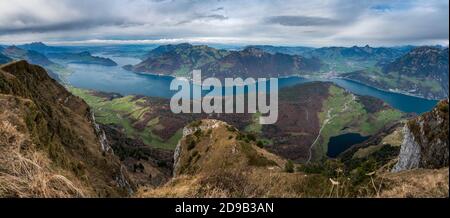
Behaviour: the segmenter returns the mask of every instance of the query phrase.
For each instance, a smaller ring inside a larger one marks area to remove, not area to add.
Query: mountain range
[[[206,64],[217,60],[227,55],[229,53],[224,50],[219,50],[206,46],[195,46],[185,43],[184,44],[172,45],[164,45],[152,50],[146,56],[145,54],[146,59],[140,63],[134,66],[125,66],[125,68],[138,72],[150,72],[156,74],[160,74],[180,76],[185,76],[190,74],[194,69],[198,69]]]
[[[42,54],[46,55],[49,53],[59,53],[68,52],[68,49],[66,48],[55,46],[49,46],[41,42],[31,42],[33,43],[24,44],[16,46],[19,47],[25,50],[29,50],[41,53]]]
[[[443,49],[434,47],[425,46],[414,49],[404,55],[397,58],[391,62],[382,64],[378,67],[345,74],[344,77],[358,81],[381,89],[399,91],[409,94],[434,99],[438,99],[447,98],[449,90],[448,86],[449,78],[449,61],[448,63],[449,52],[448,48]]]
[[[93,56],[90,52],[84,51],[85,52],[75,53],[66,53],[68,52],[60,53],[48,53],[46,56],[52,59],[53,59],[67,63],[78,64],[91,64],[107,66],[118,66],[116,65],[118,64],[109,58],[100,57],[96,56]]]
[[[256,122],[257,115],[242,114],[225,116],[202,114],[195,116],[170,116],[165,114],[168,110],[166,100],[135,96],[126,96],[75,89],[71,91],[84,99],[72,94],[48,76],[44,68],[19,60],[0,67],[0,171],[1,197],[237,197],[448,197],[448,100],[441,101],[433,110],[420,116],[408,117],[376,99],[354,95],[330,83],[317,82],[295,86],[282,90],[280,94],[280,120],[278,124],[260,127]],[[369,137],[343,150],[335,157],[329,158],[324,151],[332,136],[359,133]],[[157,148],[152,139],[175,141],[173,147]],[[318,138],[318,145],[307,140],[298,140],[308,138]],[[177,135],[175,139],[169,134],[171,130]],[[302,119],[310,122],[301,123]]]
[[[149,53],[144,61],[134,66],[126,66],[125,69],[139,72],[180,76],[189,76],[193,69],[201,69],[204,77],[211,76],[222,78],[233,76],[250,76],[265,77],[300,74],[302,72],[311,72],[320,68],[320,61],[313,59],[307,59],[300,56],[294,56],[280,53],[272,54],[265,52],[261,49],[249,47],[241,51],[232,51],[220,50],[206,46],[195,46],[186,44],[160,46]]]
[[[368,46],[360,47],[356,46],[350,47],[325,47],[321,48],[299,47],[267,46],[260,45],[248,46],[241,50],[220,50],[206,46],[192,45],[186,43],[175,45],[165,45],[157,47],[144,56],[144,61],[134,66],[128,65],[123,68],[136,72],[189,77],[192,70],[201,69],[203,77],[217,77],[221,79],[228,77],[270,77],[299,76],[320,78],[341,77],[359,82],[380,89],[394,91],[431,99],[441,99],[447,97],[448,89],[448,48],[433,46],[422,46],[380,47],[376,48]]]
[[[23,49],[17,46],[8,46],[0,51],[0,53],[7,57],[11,60],[25,60],[33,64],[39,65],[45,68],[53,79],[60,81],[62,75],[63,76],[69,74],[68,70],[61,65],[54,62],[49,59],[44,55],[36,51]]]
[[[321,63],[318,59],[310,59],[295,55],[290,55],[279,53],[271,54],[257,48],[248,47],[241,51],[231,51],[230,54],[214,62],[207,63],[200,68],[205,76],[213,76],[219,78],[234,78],[239,77],[246,78],[250,77],[255,78],[262,78],[300,75],[304,73],[310,73],[320,69]]]
[[[242,50],[232,50],[218,49],[204,45],[193,45],[185,43],[175,45],[147,46],[150,50],[146,54],[141,56],[142,62],[135,65],[126,65],[122,67],[133,72],[190,77],[193,69],[200,69],[204,78],[209,77],[217,77],[221,79],[228,77],[274,77],[299,76],[317,78],[330,78],[339,77],[362,83],[379,89],[401,93],[429,99],[439,100],[448,96],[448,48],[437,46],[428,46],[372,47],[368,46],[360,47],[325,47],[319,48],[258,45],[244,47]],[[23,59],[46,68],[54,79],[65,80],[71,73],[65,65],[69,63],[94,64],[106,66],[117,66],[115,62],[109,58],[94,56],[88,51],[101,52],[113,52],[122,47],[114,47],[113,51],[103,47],[49,46],[40,42],[21,45],[1,47],[0,52],[0,61],[6,63],[12,59],[16,60]],[[129,45],[125,50],[137,51],[142,54],[141,50]],[[131,55],[138,55],[131,51]]]

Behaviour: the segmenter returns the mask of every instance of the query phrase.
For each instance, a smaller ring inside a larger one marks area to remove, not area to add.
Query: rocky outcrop
[[[448,123],[448,98],[447,100],[441,101],[433,110],[407,122],[404,128],[404,137],[399,157],[399,160],[392,170],[394,172],[417,168],[428,168],[432,169],[437,168],[448,167],[449,163],[449,145],[448,132],[449,128]]]
[[[102,151],[107,152],[113,152],[113,151],[110,146],[105,133],[100,127],[100,125],[96,122],[95,117],[95,115],[93,111],[91,111],[91,120],[92,122],[96,133],[99,138],[99,142],[101,146]]]
[[[173,176],[175,177],[180,170],[180,157],[182,153],[185,149],[183,147],[183,141],[185,141],[187,137],[193,134],[198,131],[200,132],[205,131],[211,130],[211,131],[216,128],[220,125],[224,126],[228,125],[225,122],[217,120],[201,120],[192,123],[183,128],[183,131],[182,140],[179,141],[175,149],[174,155]]]
[[[399,158],[399,160],[392,170],[394,172],[398,172],[404,170],[418,168],[419,166],[420,159],[421,155],[421,146],[415,141],[414,136],[406,125],[403,129],[404,137],[400,151]]]

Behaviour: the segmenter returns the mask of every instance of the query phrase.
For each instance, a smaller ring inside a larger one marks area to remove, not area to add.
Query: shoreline
[[[356,80],[340,76],[325,77],[318,75],[304,75],[294,74],[292,75],[275,77],[278,79],[282,79],[297,78],[309,80],[311,80],[306,82],[323,81],[327,81],[328,79],[331,83],[333,79],[340,79],[349,81],[353,82],[373,88],[384,92],[405,95],[411,97],[412,97],[433,101],[438,101],[442,99],[440,98],[428,98],[421,95],[417,95],[409,93],[405,91],[399,90],[388,90],[373,86],[365,83],[361,81]],[[186,79],[191,82],[193,81],[192,78],[173,76],[174,75],[159,74],[144,72],[136,72],[128,70],[127,71],[134,73],[143,75],[147,75],[163,77],[169,77],[173,79]],[[199,84],[193,84],[196,85],[201,85]]]
[[[360,81],[348,78],[342,77],[334,77],[336,78],[345,80],[361,84],[378,90],[381,91],[391,93],[400,94],[412,97],[428,100],[433,101],[439,101],[443,99],[444,98],[429,98],[419,95],[415,95],[405,91],[399,90],[388,90],[376,87],[365,83]]]

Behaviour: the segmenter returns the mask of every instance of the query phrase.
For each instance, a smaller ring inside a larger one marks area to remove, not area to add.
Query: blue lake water
[[[125,57],[117,57],[102,55],[110,58],[117,62],[119,66],[104,66],[96,65],[70,64],[67,66],[75,72],[67,78],[69,83],[76,87],[88,89],[92,89],[107,92],[113,92],[125,95],[140,95],[156,97],[169,98],[173,96],[177,91],[170,91],[170,83],[174,78],[169,76],[165,76],[142,74],[133,73],[122,69],[122,66],[128,64],[136,64],[140,62],[140,59]],[[395,108],[405,112],[414,112],[419,114],[429,110],[434,107],[437,101],[429,100],[396,93],[379,90],[356,82],[342,79],[332,79],[320,81],[330,81],[356,94],[372,96],[381,99]],[[313,81],[313,80],[297,77],[279,78],[279,88],[280,88]]]
[[[353,145],[360,143],[371,137],[369,136],[361,136],[360,134],[356,133],[348,133],[340,135],[334,137],[330,137],[330,139],[328,145],[327,156],[334,158],[336,157],[343,152],[348,149]]]

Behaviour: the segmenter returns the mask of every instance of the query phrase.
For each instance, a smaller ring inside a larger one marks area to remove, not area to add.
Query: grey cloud
[[[24,26],[18,26],[0,27],[0,35],[14,34],[23,33],[23,34],[30,33],[41,33],[58,31],[62,31],[83,30],[105,26],[126,27],[138,25],[138,23],[132,23],[121,20],[98,20],[84,19],[71,21],[54,23],[46,24],[39,24],[38,20],[33,20],[29,19],[28,25]]]
[[[216,14],[202,15],[196,14],[198,15],[194,15],[192,18],[181,21],[176,24],[176,25],[180,25],[190,23],[199,20],[226,20],[229,18],[225,16],[220,14]]]
[[[335,25],[340,23],[338,20],[320,17],[300,16],[273,16],[268,18],[267,17],[266,22],[270,24],[279,24],[285,26],[320,26],[331,25]]]
[[[219,7],[214,9],[210,10],[213,12],[221,11],[224,10],[224,7]]]
[[[0,0],[0,42],[27,41],[57,41],[103,39],[121,39],[125,40],[140,39],[203,39],[208,40],[215,37],[219,40],[228,38],[245,41],[259,40],[263,43],[297,44],[301,43],[315,45],[339,45],[361,41],[365,44],[377,43],[401,44],[405,42],[411,43],[436,40],[448,40],[448,0],[363,0],[359,1],[337,0],[318,1],[314,0],[248,0],[244,1],[230,0],[63,0],[15,0],[18,4],[11,4],[6,1]],[[389,7],[388,11],[379,11]]]
[[[207,15],[199,16],[198,18],[202,19],[204,18],[208,18],[220,20],[225,20],[229,18],[223,15],[217,14],[213,14],[211,15]]]

